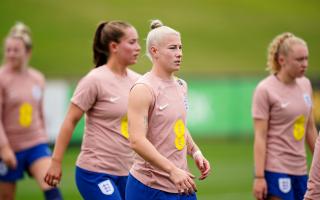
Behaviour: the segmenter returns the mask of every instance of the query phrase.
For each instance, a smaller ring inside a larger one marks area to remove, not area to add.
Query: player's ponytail
[[[109,46],[110,42],[115,42],[119,43],[121,38],[125,35],[124,29],[128,28],[133,26],[123,21],[111,21],[109,22],[103,22],[99,24],[96,30],[94,38],[93,47],[93,56],[95,67],[98,67],[103,65],[106,64],[108,60],[110,55]]]
[[[108,59],[108,47],[104,44],[101,41],[101,37],[103,30],[105,26],[108,22],[103,22],[98,25],[98,26],[95,33],[93,47],[93,56],[95,67],[98,67],[106,63]]]

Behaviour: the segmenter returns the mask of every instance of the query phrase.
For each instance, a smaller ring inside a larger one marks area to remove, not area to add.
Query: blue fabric
[[[20,179],[24,178],[24,173],[26,170],[29,174],[29,169],[32,164],[37,160],[44,157],[50,157],[51,155],[51,151],[48,145],[49,144],[40,144],[22,151],[16,152],[15,154],[17,161],[17,165],[16,169],[11,169],[6,166],[2,161],[0,158],[0,181],[7,182],[15,182]]]
[[[63,200],[62,196],[58,188],[53,188],[44,192],[45,198],[47,200]]]
[[[302,200],[304,199],[304,195],[307,189],[307,184],[308,176],[306,175],[296,176],[298,175],[290,175],[283,173],[269,172],[271,171],[265,171],[265,176],[267,184],[268,190],[268,196],[275,196],[280,198],[284,200]]]
[[[99,173],[86,170],[81,168],[77,166],[75,174],[76,184],[78,189],[80,193],[85,200],[124,200],[125,194],[125,190],[128,176],[116,176],[103,173]]]
[[[126,200],[177,200],[196,200],[197,198],[195,193],[189,195],[173,193],[170,193],[156,189],[147,186],[142,183],[130,174],[129,175],[126,190]]]

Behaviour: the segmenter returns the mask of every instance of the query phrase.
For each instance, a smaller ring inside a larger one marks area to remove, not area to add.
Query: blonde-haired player
[[[126,200],[163,199],[191,200],[196,199],[194,177],[188,170],[187,161],[187,153],[192,155],[201,173],[200,179],[204,179],[209,175],[210,169],[210,165],[194,142],[186,126],[186,118],[188,106],[187,101],[187,86],[184,80],[175,78],[173,73],[180,69],[182,58],[182,47],[180,35],[177,31],[167,26],[163,26],[159,20],[154,20],[151,24],[152,29],[147,36],[147,54],[151,60],[153,65],[151,71],[142,76],[132,88],[129,97],[128,117],[129,121],[130,142],[133,149],[138,154],[129,175],[126,191]]]
[[[260,200],[265,199],[269,199],[298,200],[302,199],[306,190],[307,176],[307,168],[305,146],[305,140],[313,153],[317,133],[312,112],[312,88],[309,79],[304,76],[308,66],[308,59],[309,55],[307,45],[305,41],[291,33],[284,33],[274,38],[269,47],[268,56],[268,68],[271,74],[259,83],[255,90],[253,98],[252,113],[254,121],[254,155],[255,173],[253,191],[255,198]]]
[[[0,199],[14,199],[16,188],[16,181],[22,178],[26,170],[37,182],[44,194],[46,199],[53,199],[57,200],[62,199],[59,189],[48,186],[43,180],[46,170],[50,163],[51,152],[48,146],[48,140],[45,129],[45,123],[43,109],[43,95],[45,82],[45,78],[40,72],[29,66],[29,60],[31,56],[32,48],[32,42],[29,28],[22,23],[17,23],[11,30],[5,40],[4,51],[4,63],[0,70]]]

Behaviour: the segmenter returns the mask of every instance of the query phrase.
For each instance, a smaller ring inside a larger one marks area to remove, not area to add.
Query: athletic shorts
[[[156,189],[149,187],[145,185],[139,181],[133,176],[130,173],[129,175],[126,190],[126,200],[177,200],[196,200],[197,198],[195,193],[189,195],[173,193],[170,193]]]
[[[77,166],[76,167],[75,178],[77,187],[80,193],[85,200],[124,200],[125,194],[125,190],[128,176],[116,176],[103,173],[99,173],[86,170]]]
[[[268,196],[275,196],[280,198],[284,200],[303,200],[305,192],[306,192],[307,188],[307,184],[308,176],[306,175],[290,175],[283,173],[279,173],[267,171],[265,171],[265,176],[267,184],[268,190]]]
[[[20,179],[23,179],[25,170],[30,176],[29,167],[37,160],[44,157],[50,157],[51,155],[51,151],[48,145],[49,144],[40,144],[33,147],[15,153],[15,154],[17,161],[17,165],[16,169],[10,169],[0,158],[0,181],[5,182],[15,182]]]

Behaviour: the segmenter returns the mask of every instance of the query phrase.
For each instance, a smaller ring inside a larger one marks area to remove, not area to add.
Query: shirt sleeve
[[[270,106],[268,92],[266,88],[261,86],[262,85],[258,85],[253,95],[252,110],[252,117],[255,119],[264,119],[268,120],[269,119],[270,111]]]
[[[96,101],[98,94],[98,89],[97,80],[90,76],[85,76],[85,77],[81,79],[75,91],[71,100],[71,102],[78,106],[81,109],[85,112],[87,112],[93,106]]]

